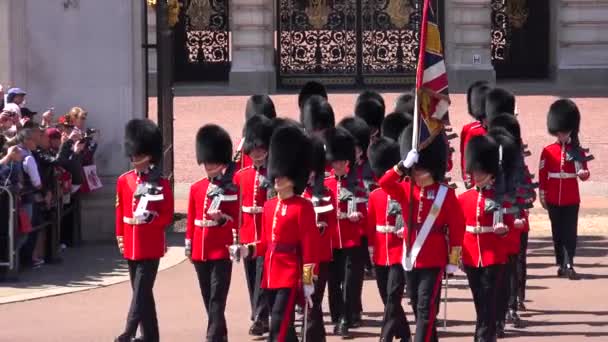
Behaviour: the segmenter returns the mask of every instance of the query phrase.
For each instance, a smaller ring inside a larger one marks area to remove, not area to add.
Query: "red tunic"
[[[266,168],[257,169],[251,166],[240,170],[235,174],[233,182],[237,187],[241,196],[241,225],[239,228],[240,242],[244,244],[251,243],[259,240],[261,232],[262,209],[267,199],[267,190],[261,186],[266,174]]]
[[[149,223],[135,224],[125,223],[133,220],[133,213],[139,203],[140,199],[134,199],[134,194],[139,183],[145,181],[145,174],[140,180],[134,169],[118,177],[117,184],[117,189],[115,219],[116,237],[123,237],[124,253],[125,258],[131,260],[138,260],[157,259],[163,257],[166,251],[165,230],[172,222],[174,211],[174,202],[170,184],[167,179],[161,178],[159,184],[162,189],[163,199],[158,201],[150,201],[147,206],[147,210],[157,212],[158,216]]]
[[[448,248],[461,247],[464,229],[464,218],[454,190],[449,188],[439,213],[422,247],[414,264],[414,268],[422,268],[445,267],[448,262]],[[413,245],[416,238],[433,205],[441,184],[435,183],[426,187],[414,186],[413,208],[414,222],[416,228],[411,235],[410,245]],[[400,203],[403,208],[409,208],[410,197],[409,199],[410,184],[409,180],[398,182],[402,178],[394,169],[390,169],[380,180],[379,184],[389,195]],[[445,238],[449,239],[449,246]],[[407,217],[405,221],[407,226]]]
[[[192,254],[191,259],[195,261],[202,261],[224,259],[230,258],[227,246],[233,244],[233,237],[232,230],[235,226],[238,213],[238,198],[236,188],[231,191],[227,190],[222,194],[213,195],[210,191],[213,191],[213,186],[210,190],[210,182],[207,177],[192,184],[190,189],[187,222],[186,240],[191,240]],[[232,218],[220,225],[206,215],[209,210],[215,198],[221,199],[218,210]]]
[[[328,226],[324,228],[319,228],[320,236],[319,246],[317,252],[319,262],[328,262],[332,260],[333,256],[333,243],[332,239],[335,233],[337,225],[337,219],[336,210],[334,205],[335,201],[335,195],[328,189],[326,189],[323,197],[313,201],[314,208],[316,216],[317,227],[322,223]],[[303,195],[304,198],[311,200],[313,199],[312,189],[308,186]]]
[[[320,237],[316,224],[314,208],[311,201],[300,196],[294,196],[282,201],[277,198],[267,201],[264,206],[263,219],[263,229],[260,241],[256,242],[256,254],[264,256],[264,266],[261,287],[269,289],[286,288],[292,288],[297,285],[302,273],[304,264],[315,264],[319,261],[317,249]]]
[[[461,168],[462,176],[463,180],[467,181],[468,179],[474,186],[473,180],[469,178],[466,172],[466,162],[465,155],[466,147],[468,143],[473,137],[487,134],[486,128],[478,121],[476,121],[468,124],[463,127],[460,137]]]
[[[564,146],[557,142],[545,147],[541,154],[539,169],[539,190],[544,193],[546,203],[555,206],[566,206],[580,204],[580,198],[577,175],[577,170],[582,169],[587,170],[587,163],[583,162],[577,167],[579,163],[568,159],[568,154],[572,151],[572,147],[569,143]],[[584,158],[584,152],[581,152]]]
[[[379,188],[371,192],[369,197],[368,208],[368,222],[367,233],[369,245],[374,248],[373,257],[374,264],[382,266],[388,266],[401,263],[403,250],[403,238],[399,237],[395,232],[401,228],[396,224],[398,220],[398,216],[401,216],[400,221],[403,222],[403,217],[407,217],[407,206],[406,211],[398,214],[390,213],[390,207],[389,202],[391,199],[383,189]],[[397,204],[400,209],[402,204]]]
[[[241,138],[241,139],[237,148],[235,152],[234,162],[238,165],[237,166],[236,170],[244,169],[245,168],[253,165],[253,162],[251,158],[246,154],[243,151],[244,138]]]
[[[361,242],[361,236],[365,233],[367,222],[367,210],[365,194],[364,191],[357,191],[351,199],[346,199],[340,200],[340,194],[342,189],[347,187],[347,181],[344,176],[340,181],[334,176],[325,178],[325,186],[335,194],[335,207],[339,209],[336,213],[338,221],[333,240],[333,247],[336,249],[341,249],[359,246]],[[355,200],[356,210],[363,215],[359,221],[355,222],[350,221],[347,217],[349,204]],[[358,187],[363,190],[363,184],[359,182]]]
[[[477,234],[465,230],[463,242],[462,260],[465,265],[473,267],[485,267],[496,264],[505,264],[507,257],[507,244],[506,237],[502,237],[497,235],[492,232]],[[464,213],[467,230],[477,227],[493,227],[493,211],[487,212],[485,210],[486,200],[491,200],[494,193],[494,189],[489,189],[481,191],[474,189],[470,189],[459,196],[459,200]],[[512,215],[505,215],[503,221],[511,230],[513,227],[513,219]]]

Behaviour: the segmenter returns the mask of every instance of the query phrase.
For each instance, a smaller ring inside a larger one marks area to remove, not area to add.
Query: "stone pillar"
[[[580,84],[606,86],[608,77],[608,3],[601,1],[560,0],[555,2],[552,26],[552,39],[555,43],[554,47],[555,59],[555,78],[560,86],[569,86]]]
[[[9,0],[14,10],[11,14],[10,47],[13,85],[25,88],[28,93],[28,106],[34,110],[41,111],[54,106],[57,116],[65,113],[73,106],[82,106],[89,111],[87,126],[99,129],[99,146],[96,156],[96,165],[104,187],[99,191],[83,196],[82,207],[82,236],[84,240],[113,239],[114,223],[115,184],[117,177],[130,167],[122,149],[123,127],[129,119],[144,116],[144,75],[142,41],[142,1],[107,0],[101,1],[80,0],[60,1],[36,0]]]
[[[276,80],[274,42],[274,16],[273,12],[274,0],[231,0],[230,7],[231,18],[230,25],[232,35],[231,39],[232,63],[230,74],[230,88],[247,94],[258,93],[270,93],[276,89]]]
[[[490,55],[491,49],[491,15],[490,0],[446,0],[445,37],[446,62],[449,75],[450,91],[464,91],[472,81],[481,80],[495,81],[495,74]]]
[[[9,47],[10,41],[10,36],[9,32],[10,26],[9,20],[10,16],[10,0],[0,0],[0,84],[6,88],[9,86],[10,78],[10,51]]]

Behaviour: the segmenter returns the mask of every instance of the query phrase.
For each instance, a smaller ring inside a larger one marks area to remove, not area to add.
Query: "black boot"
[[[509,310],[508,316],[512,325],[516,328],[521,328],[522,326],[522,322],[520,317],[516,311],[514,310]]]
[[[125,333],[124,333],[119,336],[115,338],[114,342],[132,342],[133,337]]]
[[[499,321],[501,322],[497,322],[496,334],[497,338],[504,338],[505,336],[505,322],[503,321]]]
[[[349,324],[344,320],[342,320],[339,324],[335,326],[334,330],[334,334],[342,337],[342,339],[350,339],[351,337],[349,330]]]
[[[263,336],[264,334],[269,332],[269,325],[267,321],[264,321],[256,320],[252,325],[249,330],[249,335],[254,336]]]
[[[578,275],[572,266],[568,266],[565,271],[567,277],[571,280],[577,280],[579,279]]]
[[[557,271],[557,275],[558,277],[562,277],[566,275],[566,271],[564,267],[562,266],[560,266]]]
[[[353,315],[351,327],[356,328],[358,328],[362,326],[362,314],[360,313],[358,313]]]
[[[526,311],[527,309],[524,303],[524,300],[523,299],[519,299],[518,302],[518,311]]]

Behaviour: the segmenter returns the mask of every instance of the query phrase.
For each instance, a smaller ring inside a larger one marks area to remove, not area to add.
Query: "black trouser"
[[[516,309],[517,279],[517,253],[509,256],[507,262],[502,269],[502,274],[499,278],[497,318],[498,322],[504,323],[508,309]],[[515,298],[515,308],[511,306],[512,297]]]
[[[369,244],[367,236],[362,236],[361,239],[361,246],[363,250],[363,255],[364,269],[366,270],[370,270],[374,268],[374,265],[372,265],[371,258],[368,250]]]
[[[436,326],[436,319],[440,305],[442,282],[444,272],[442,268],[414,268],[413,270],[406,272],[408,292],[411,301],[412,309],[416,318],[416,328],[415,341],[425,342],[432,341],[438,341]]]
[[[294,313],[295,309],[296,289],[288,288],[283,288],[279,289],[266,289],[264,293],[270,312],[270,329],[267,341],[270,342],[298,342],[294,325],[295,314]]]
[[[227,326],[224,312],[225,312],[227,297],[231,281],[232,263],[230,259],[221,259],[199,262],[193,262],[196,271],[205,308],[208,315],[208,319],[206,341],[210,342],[223,341],[227,338]]]
[[[359,252],[356,258],[354,264],[355,278],[357,288],[356,289],[357,293],[355,298],[354,311],[352,315],[352,319],[353,318],[363,312],[362,303],[362,293],[365,276],[365,271],[368,262],[370,262],[367,237],[362,236],[360,241]]]
[[[391,342],[395,337],[403,340],[409,340],[411,334],[406,315],[401,303],[405,285],[405,273],[401,264],[387,266],[375,265],[376,273],[376,281],[380,295],[384,304],[384,311],[381,332],[381,340]]]
[[[322,306],[322,303],[329,273],[330,262],[323,262],[319,264],[318,278],[315,283],[315,290],[312,296],[313,306],[309,313],[310,315],[306,333],[307,337],[307,341],[324,341],[326,337],[326,332],[324,326]]]
[[[525,232],[520,235],[520,251],[518,257],[517,274],[518,272],[518,302],[523,303],[525,300],[526,285],[527,277],[527,252],[528,238],[528,234],[529,233]]]
[[[140,324],[142,327],[142,336],[145,342],[154,342],[159,341],[159,333],[158,324],[153,293],[153,289],[159,265],[159,259],[153,259],[151,260],[127,260],[132,289],[133,293],[129,311],[124,335],[134,337]]]
[[[560,206],[548,205],[548,210],[552,231],[556,260],[556,264],[561,267],[573,266],[576,249],[577,239],[577,230],[579,206],[577,203],[577,205],[565,206]]]
[[[244,266],[251,307],[251,320],[256,321],[267,322],[269,313],[266,301],[263,296],[263,291],[260,287],[262,276],[264,261],[264,257],[255,257],[251,258],[247,258],[243,259]]]
[[[333,260],[330,264],[330,272],[328,280],[328,297],[330,313],[332,322],[337,323],[341,320],[349,326],[352,322],[352,314],[356,312],[356,301],[358,285],[357,284],[357,274],[358,268],[362,268],[362,264],[358,262],[360,251],[360,247],[350,247],[352,248],[334,249],[333,254]]]
[[[465,266],[465,270],[472,293],[475,306],[476,315],[475,342],[492,342],[496,341],[497,293],[498,281],[500,277],[502,265],[493,265],[479,268],[473,267]]]

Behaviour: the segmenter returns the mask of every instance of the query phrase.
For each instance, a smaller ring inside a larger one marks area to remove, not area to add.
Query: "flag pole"
[[[422,84],[424,71],[424,62],[426,39],[426,29],[428,18],[428,10],[429,0],[424,0],[422,12],[422,17],[420,25],[419,46],[419,54],[416,75],[416,81],[414,99],[414,112],[413,123],[412,150],[417,150],[419,146],[420,119],[419,106],[420,108],[419,97],[419,92]],[[409,260],[411,253],[411,240],[413,235],[414,215],[414,203],[413,199],[414,195],[414,180],[410,173],[409,205],[408,220],[406,243],[406,260]]]

